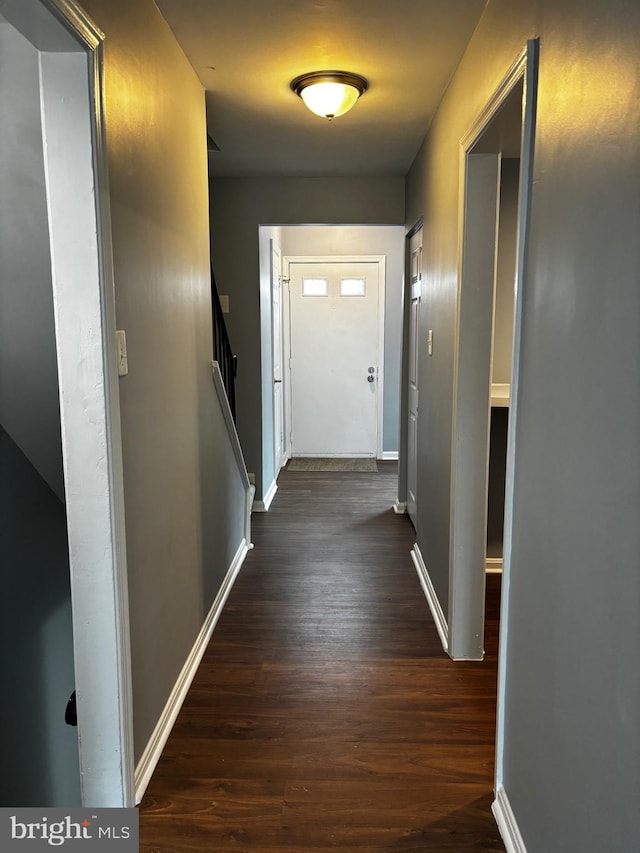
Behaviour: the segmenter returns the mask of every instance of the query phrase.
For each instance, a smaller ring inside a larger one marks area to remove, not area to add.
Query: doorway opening
[[[484,655],[485,599],[488,568],[495,571],[505,567],[502,588],[503,601],[508,591],[509,527],[509,485],[514,456],[514,425],[517,414],[519,331],[533,146],[537,44],[530,42],[461,144],[461,218],[460,287],[458,307],[454,377],[454,412],[451,496],[450,580],[448,652],[453,659],[481,660]]]
[[[262,470],[256,478],[257,496],[254,509],[267,509],[276,492],[279,470],[291,457],[364,457],[392,462],[398,459],[400,407],[402,296],[404,276],[404,226],[314,225],[260,226],[260,279],[262,378]],[[336,389],[352,372],[354,387],[341,402],[336,397]],[[366,329],[374,350],[359,347]],[[363,398],[356,403],[355,396],[362,391]]]
[[[0,110],[0,167],[4,206],[0,229],[2,293],[1,397],[3,472],[7,461],[14,478],[3,484],[3,499],[18,516],[13,533],[6,605],[19,616],[21,630],[28,626],[28,672],[18,672],[26,660],[14,660],[7,713],[18,714],[19,728],[4,725],[14,742],[12,767],[4,766],[4,774],[21,806],[125,806],[133,804],[129,647],[117,377],[108,200],[101,107],[102,34],[72,0],[0,2]],[[66,702],[76,689],[78,729],[65,728]]]
[[[524,301],[526,297],[526,267],[536,116],[539,45],[536,39],[530,40],[461,143],[460,266],[455,350],[450,521],[449,620],[446,650],[454,660],[483,660],[485,649],[485,619],[488,628],[487,645],[489,655],[498,654],[495,794],[492,809],[504,839],[510,836],[510,812],[503,790],[503,754],[505,719],[505,674],[509,637],[512,512],[518,437],[518,413],[521,399],[520,374],[520,347]],[[495,561],[502,538],[502,575],[487,574],[487,554],[496,546]],[[499,612],[498,642],[495,646],[495,622]]]

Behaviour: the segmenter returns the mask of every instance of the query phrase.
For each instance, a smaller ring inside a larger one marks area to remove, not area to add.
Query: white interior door
[[[418,403],[419,330],[422,268],[422,229],[410,239],[411,298],[409,313],[409,349],[408,394],[407,485],[407,511],[415,529],[417,526],[417,492],[418,488],[417,467]]]
[[[380,264],[376,262],[326,262],[302,263],[292,262],[290,268],[292,443],[292,456],[376,457],[378,449],[378,433],[380,381],[379,346],[379,326]]]
[[[280,261],[280,256],[277,250],[272,246],[272,312],[273,334],[273,395],[274,417],[274,455],[275,473],[276,479],[284,461],[284,428],[283,405],[283,347],[282,324],[282,285]]]

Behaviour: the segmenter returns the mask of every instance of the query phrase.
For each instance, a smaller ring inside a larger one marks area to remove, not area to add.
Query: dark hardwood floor
[[[270,513],[252,516],[255,548],[247,557],[140,808],[141,851],[229,853],[324,853],[347,850],[356,853],[456,853],[504,850],[491,811],[493,775],[499,576],[490,576],[487,603],[487,656],[483,663],[453,663],[444,654],[409,555],[415,536],[407,517],[394,515],[396,463],[381,463],[379,473],[282,473]]]

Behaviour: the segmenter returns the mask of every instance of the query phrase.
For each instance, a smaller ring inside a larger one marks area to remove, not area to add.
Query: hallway
[[[406,516],[396,516],[391,509],[396,493],[396,463],[378,463],[380,473],[281,473],[277,495],[269,513],[252,516],[254,548],[241,571],[140,808],[141,852],[296,853],[333,850],[366,853],[504,851],[490,808],[492,800],[499,579],[490,575],[487,611],[487,656],[483,663],[453,663],[444,654],[409,555],[415,534]]]

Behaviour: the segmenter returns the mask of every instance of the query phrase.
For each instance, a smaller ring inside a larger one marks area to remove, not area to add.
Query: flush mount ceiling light
[[[313,113],[331,120],[337,116],[343,115],[351,109],[358,99],[368,89],[368,82],[362,77],[353,73],[338,71],[319,71],[302,75],[296,78],[291,82],[290,87],[304,101],[306,105]]]

